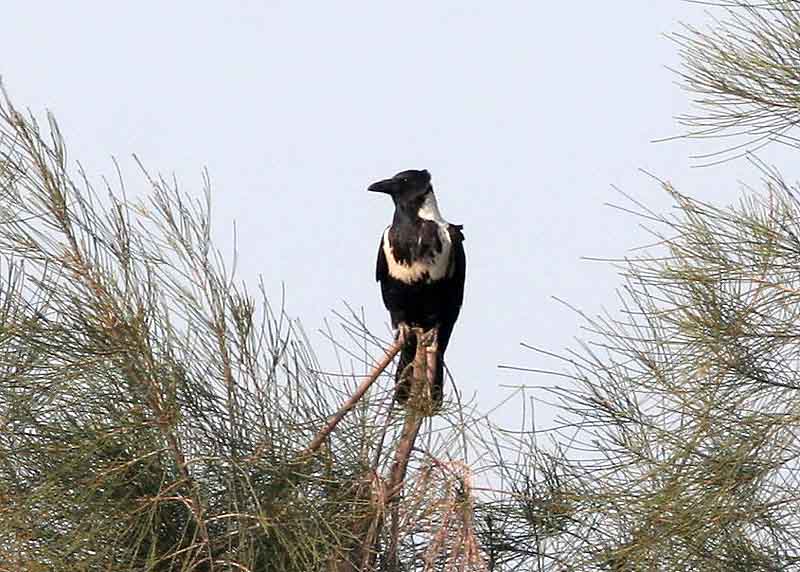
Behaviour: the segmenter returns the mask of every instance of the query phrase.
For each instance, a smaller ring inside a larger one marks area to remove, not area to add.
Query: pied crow
[[[409,377],[402,375],[406,367],[413,362],[416,351],[416,340],[407,329],[415,327],[427,330],[438,326],[438,352],[437,367],[431,390],[435,409],[442,403],[444,354],[461,307],[463,298],[466,266],[462,226],[448,223],[440,214],[428,170],[407,170],[369,186],[369,191],[386,193],[392,197],[395,207],[392,224],[383,232],[378,253],[376,278],[380,283],[384,303],[390,314],[392,325],[406,340],[401,352],[396,374],[396,400],[402,403],[409,397]]]

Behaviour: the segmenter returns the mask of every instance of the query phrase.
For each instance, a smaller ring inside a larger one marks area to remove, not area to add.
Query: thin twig
[[[326,423],[318,432],[307,448],[305,453],[312,454],[317,451],[328,436],[335,428],[345,415],[350,411],[382,373],[402,347],[403,343],[402,337],[393,343],[387,351],[383,359],[374,367],[372,371],[362,382],[354,393]]]

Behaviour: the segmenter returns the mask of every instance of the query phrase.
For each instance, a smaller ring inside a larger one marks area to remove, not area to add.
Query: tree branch
[[[395,453],[395,458],[387,485],[387,497],[391,506],[391,524],[390,541],[387,558],[390,569],[399,570],[398,549],[400,532],[399,527],[399,503],[411,453],[424,417],[429,416],[434,407],[432,401],[432,388],[435,378],[438,343],[438,328],[433,328],[427,332],[417,331],[417,345],[413,368],[412,386],[407,404],[404,425]]]
[[[384,357],[373,369],[369,376],[364,379],[354,393],[326,423],[317,433],[305,451],[308,454],[312,454],[317,451],[328,436],[349,411],[351,410],[390,363],[401,349],[404,342],[403,338],[399,338],[394,343],[386,352]]]

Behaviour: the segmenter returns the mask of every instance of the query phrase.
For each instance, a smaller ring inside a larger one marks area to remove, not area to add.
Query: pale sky
[[[152,172],[175,173],[185,192],[201,194],[201,170],[207,166],[214,184],[213,205],[216,243],[229,257],[236,220],[239,276],[253,286],[261,273],[277,306],[284,282],[289,313],[301,320],[318,348],[328,346],[317,330],[344,302],[363,309],[373,330],[386,334],[388,321],[373,274],[381,230],[392,220],[391,200],[365,191],[368,184],[405,169],[429,169],[444,218],[464,226],[468,263],[465,305],[448,351],[448,365],[467,398],[475,393],[486,410],[508,395],[500,384],[557,384],[557,378],[497,370],[499,363],[546,369],[555,365],[520,347],[522,341],[560,353],[582,335],[579,317],[551,299],[557,295],[590,314],[618,308],[614,291],[622,282],[612,267],[580,257],[619,258],[649,241],[638,220],[603,205],[624,202],[612,184],[660,211],[669,206],[664,195],[640,167],[674,183],[682,191],[709,201],[732,204],[739,196],[738,179],[756,182],[759,176],[744,162],[694,170],[689,156],[703,149],[687,140],[655,144],[650,141],[682,132],[673,117],[690,110],[690,99],[667,68],[680,65],[676,46],[662,35],[678,30],[680,21],[702,26],[707,19],[701,6],[674,0],[619,0],[608,2],[317,2],[34,2],[15,0],[4,4],[0,35],[0,74],[17,105],[56,113],[73,160],[80,160],[91,176],[113,175],[112,155],[120,159],[130,195],[141,196],[147,188],[130,157],[135,152]],[[517,403],[498,412],[500,423],[515,424]],[[320,351],[324,366],[336,369],[330,354]],[[536,413],[546,425],[548,412]]]

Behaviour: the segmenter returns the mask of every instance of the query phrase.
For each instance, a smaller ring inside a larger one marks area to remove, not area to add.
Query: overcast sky
[[[234,219],[238,235],[240,276],[252,285],[261,273],[276,302],[285,282],[288,312],[301,319],[314,342],[324,343],[315,330],[345,301],[364,310],[371,327],[385,334],[388,320],[373,276],[378,239],[393,214],[389,197],[366,193],[367,184],[409,168],[430,169],[444,217],[465,227],[468,267],[465,305],[448,352],[448,364],[462,390],[488,409],[507,394],[500,384],[555,384],[558,379],[497,370],[498,363],[535,367],[552,366],[519,346],[521,341],[560,352],[581,335],[579,318],[550,298],[558,295],[591,314],[617,307],[614,291],[621,283],[613,268],[580,257],[620,257],[649,240],[634,218],[602,205],[622,201],[612,184],[661,211],[669,205],[657,184],[637,170],[641,168],[673,182],[680,190],[712,202],[735,203],[739,190],[736,180],[758,181],[753,169],[744,162],[694,170],[689,156],[700,148],[687,141],[653,144],[652,140],[681,133],[673,117],[690,109],[689,96],[676,86],[677,47],[662,35],[677,30],[680,22],[702,25],[707,19],[701,6],[674,0],[619,0],[608,2],[275,2],[16,2],[4,3],[0,32],[1,74],[17,105],[56,113],[72,156],[96,176],[113,173],[111,155],[120,158],[132,195],[147,191],[130,157],[135,152],[151,171],[176,174],[185,192],[201,194],[201,169],[208,167],[214,185],[213,206],[216,243],[229,254]],[[498,422],[514,423],[514,412],[505,407]],[[324,365],[335,368],[328,353]]]

